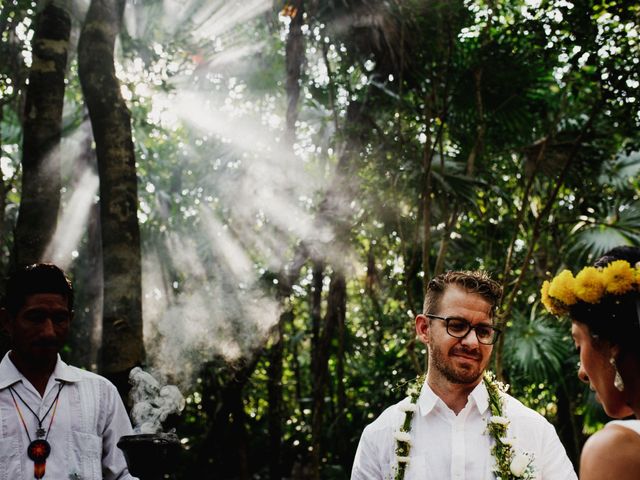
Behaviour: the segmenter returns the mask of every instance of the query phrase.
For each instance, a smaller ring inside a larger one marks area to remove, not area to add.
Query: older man
[[[429,281],[424,303],[424,313],[416,316],[415,323],[417,338],[428,347],[429,368],[421,388],[401,402],[387,409],[372,423],[365,428],[358,447],[351,476],[351,480],[405,479],[461,480],[514,479],[562,480],[577,479],[574,470],[552,425],[541,416],[501,390],[496,382],[483,376],[500,331],[494,324],[495,309],[502,295],[502,288],[483,272],[450,271]]]
[[[0,480],[28,480],[41,478],[55,480],[100,480],[131,479],[122,452],[115,446],[120,437],[131,433],[131,425],[116,388],[105,378],[65,364],[60,358],[59,353],[67,338],[73,315],[73,290],[66,276],[58,267],[48,264],[38,264],[17,270],[8,280],[6,295],[2,312],[2,322],[11,339],[11,349],[0,363]]]

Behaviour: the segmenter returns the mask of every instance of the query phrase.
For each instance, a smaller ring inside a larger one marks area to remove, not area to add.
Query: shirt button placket
[[[465,449],[464,426],[464,416],[461,414],[456,416],[452,427],[452,457],[451,455],[452,462],[451,469],[452,479],[457,480],[463,480],[465,477]]]

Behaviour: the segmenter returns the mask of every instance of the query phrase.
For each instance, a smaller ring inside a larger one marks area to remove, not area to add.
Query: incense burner
[[[179,438],[173,433],[160,433],[156,434],[142,434],[123,436],[116,445],[124,452],[130,474],[142,480],[161,480],[172,477],[178,466],[181,447]]]

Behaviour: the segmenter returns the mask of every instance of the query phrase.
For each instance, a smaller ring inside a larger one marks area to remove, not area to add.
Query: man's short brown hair
[[[487,300],[491,306],[492,317],[502,297],[503,290],[501,285],[497,282],[491,279],[487,272],[479,270],[480,271],[448,271],[437,276],[430,280],[428,284],[423,307],[423,314],[436,314],[437,312],[439,301],[448,285],[455,284],[467,292],[477,294]]]

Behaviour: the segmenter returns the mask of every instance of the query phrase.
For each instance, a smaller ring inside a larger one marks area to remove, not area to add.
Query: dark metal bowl
[[[165,478],[165,474],[172,474],[177,470],[181,448],[180,439],[174,433],[160,433],[158,434],[141,434],[124,436],[118,441],[117,445],[123,452],[131,475],[135,476],[142,480],[160,480]]]

